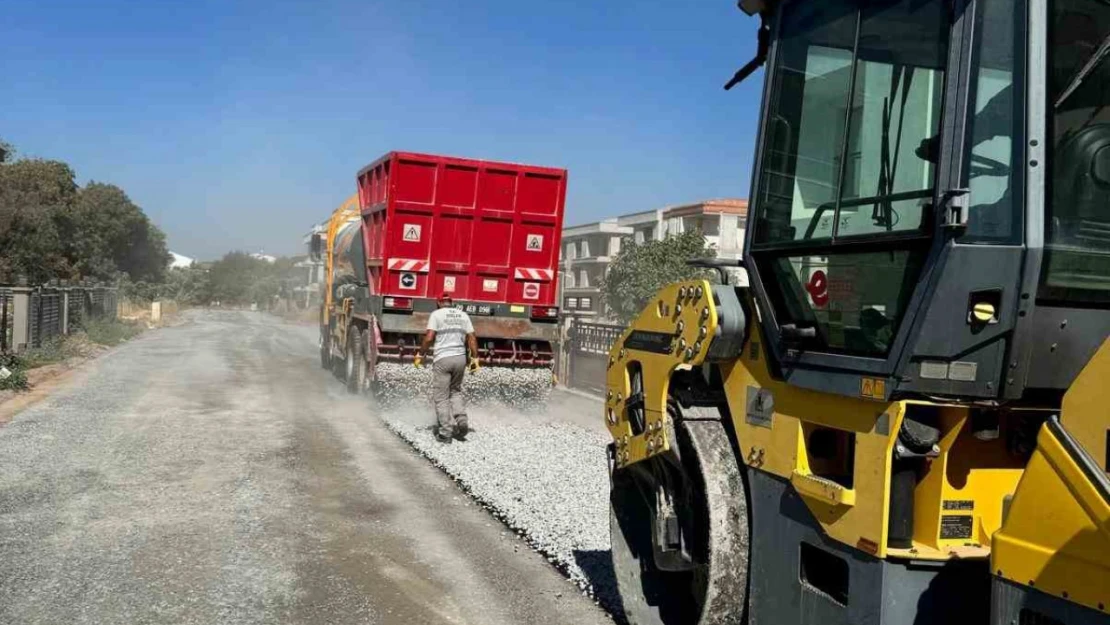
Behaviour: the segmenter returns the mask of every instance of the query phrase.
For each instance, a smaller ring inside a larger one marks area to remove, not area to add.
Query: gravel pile
[[[525,407],[546,401],[552,386],[552,370],[548,368],[533,368],[481,367],[477,372],[465,374],[464,391],[469,402],[477,403],[495,401],[514,406]],[[430,402],[431,362],[425,368],[417,368],[411,364],[379,363],[377,369],[379,384],[377,392],[379,401],[388,405],[407,405],[422,398]]]
[[[608,504],[609,485],[605,447],[609,438],[601,432],[552,419],[541,410],[519,411],[494,404],[468,407],[472,431],[466,441],[445,445],[434,440],[430,427],[433,419],[428,412],[413,410],[382,410],[387,425],[426,457],[457,481],[466,492],[519,534],[586,593],[611,612],[618,613],[619,601],[611,568],[609,551]]]

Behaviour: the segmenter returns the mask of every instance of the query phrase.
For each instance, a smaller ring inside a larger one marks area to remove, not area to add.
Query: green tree
[[[707,245],[705,238],[700,232],[692,231],[669,237],[660,241],[649,241],[639,244],[627,239],[623,241],[621,249],[610,265],[601,285],[602,295],[611,313],[622,323],[627,324],[637,317],[655,294],[663,287],[674,282],[702,277],[711,277],[707,270],[690,267],[686,264],[688,260],[715,257],[715,250]]]
[[[276,277],[274,264],[254,257],[244,252],[237,251],[229,253],[211,265],[208,272],[208,297],[210,301],[218,301],[225,305],[243,305],[253,303],[265,305],[280,288],[280,284]]]
[[[81,189],[76,182],[74,171],[64,162],[40,159],[14,159],[14,147],[0,139],[0,283],[24,277],[33,284],[59,279],[90,278],[113,282],[123,273],[136,283],[162,284],[170,260],[164,235],[117,186],[93,182]]]
[[[208,280],[208,274],[209,270],[194,263],[188,267],[170,268],[166,275],[166,281],[161,290],[160,297],[172,299],[184,305],[203,304],[208,303],[207,297],[210,291]]]
[[[164,281],[170,258],[163,233],[151,223],[140,207],[134,204],[122,189],[110,184],[91,182],[78,192],[73,211],[69,213],[67,222],[72,262],[81,275],[109,281],[119,272],[125,273],[136,282],[160,283]]]
[[[0,280],[13,280],[21,276],[26,277],[30,283],[40,283],[55,278],[74,278],[78,275],[66,252],[63,224],[71,210],[78,192],[74,171],[64,162],[37,159],[22,159],[0,164]]]
[[[304,284],[304,269],[296,267],[297,262],[304,257],[281,257],[272,262],[258,258],[244,252],[236,251],[227,254],[204,269],[197,269],[204,272],[201,288],[197,289],[197,301],[204,303],[219,301],[223,305],[239,306],[255,303],[264,308],[271,308],[279,298],[287,300],[293,296],[293,289]],[[171,283],[175,280],[171,271]]]

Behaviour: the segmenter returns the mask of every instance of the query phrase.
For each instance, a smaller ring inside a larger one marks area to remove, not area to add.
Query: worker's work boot
[[[435,439],[439,442],[445,444],[450,444],[453,440],[456,434],[454,430],[450,428],[438,427],[434,429]]]
[[[469,433],[468,418],[466,414],[455,415],[455,426],[454,437],[460,441],[464,441]]]

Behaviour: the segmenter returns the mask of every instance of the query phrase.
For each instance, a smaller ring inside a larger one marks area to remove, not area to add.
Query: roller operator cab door
[[[757,181],[758,212],[751,246],[779,324],[816,328],[810,349],[885,358],[920,274],[932,231],[928,208],[936,188],[937,164],[917,154],[922,143],[939,134],[948,50],[949,15],[946,2],[906,1],[869,3],[835,0],[824,2],[789,2],[782,7],[767,115],[761,171]],[[852,244],[899,240],[889,251],[867,251]]]

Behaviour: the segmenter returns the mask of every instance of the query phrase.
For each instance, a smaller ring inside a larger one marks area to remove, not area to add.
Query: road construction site
[[[19,413],[0,432],[0,585],[0,623],[605,623],[616,604],[608,547],[608,477],[599,401],[555,390],[546,409],[516,410],[497,404],[471,408],[472,431],[466,443],[435,444],[428,429],[435,417],[419,395],[404,406],[376,407],[368,395],[348,395],[342,382],[318,366],[318,328],[287,324],[262,313],[187,311],[183,325],[145,334],[81,368],[49,398]]]

